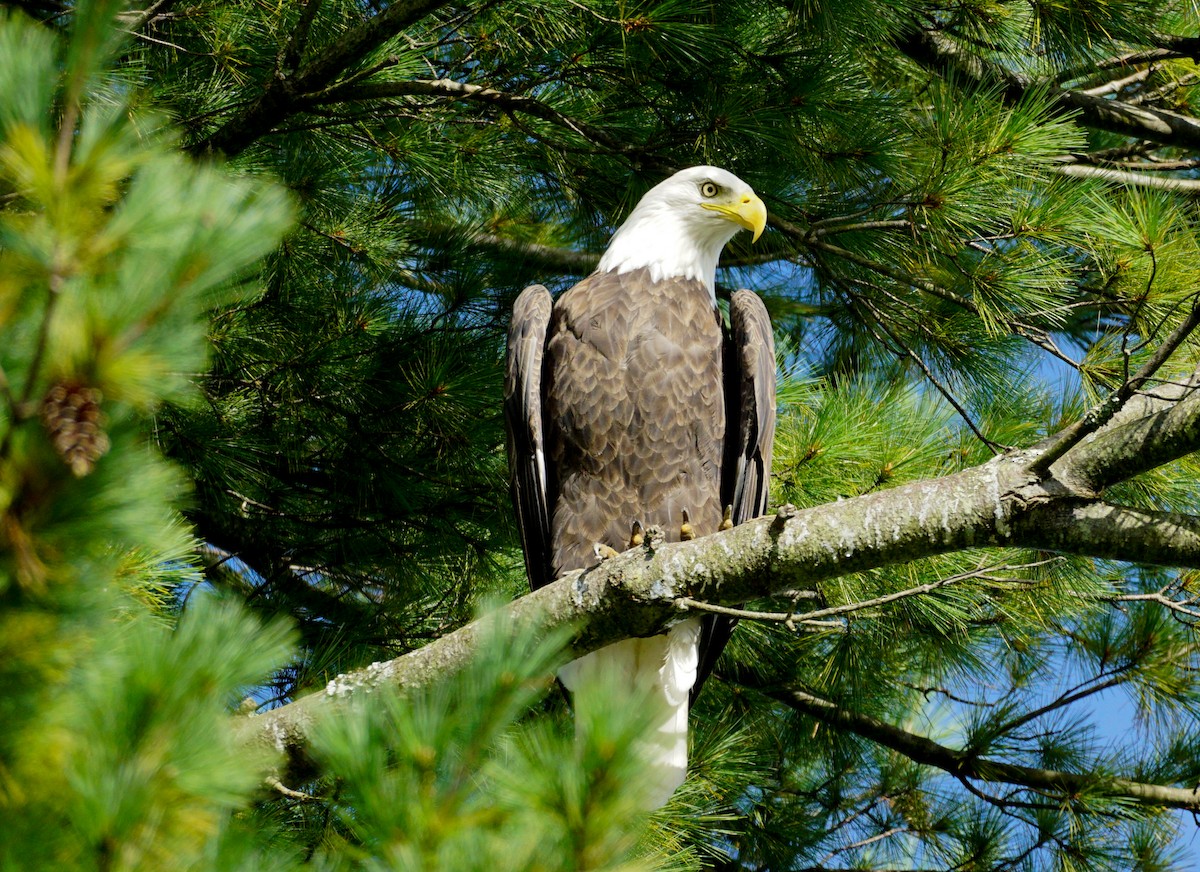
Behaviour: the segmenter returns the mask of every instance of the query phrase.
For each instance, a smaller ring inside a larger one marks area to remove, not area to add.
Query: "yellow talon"
[[[605,544],[597,542],[593,547],[594,554],[599,560],[604,561],[619,556],[616,550]]]
[[[733,506],[728,504],[724,509],[723,518],[719,526],[719,531],[723,531],[731,529],[734,526],[732,518]]]
[[[639,520],[634,519],[631,526],[630,547],[635,547],[641,545],[644,540],[644,532]]]
[[[689,514],[687,509],[682,509],[682,522],[680,530],[680,537],[681,541],[688,541],[695,539],[695,532],[690,523]]]

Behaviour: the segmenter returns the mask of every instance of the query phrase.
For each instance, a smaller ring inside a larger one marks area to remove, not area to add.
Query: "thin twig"
[[[1091,686],[1076,686],[1081,688],[1062,695],[1040,707],[1004,723],[994,731],[997,735],[1010,733],[1030,722],[1058,709],[1124,683],[1130,680],[1127,674],[1131,667],[1117,667],[1104,681],[1096,681],[1101,676],[1095,676],[1082,684]]]
[[[216,55],[211,52],[199,52],[188,49],[176,43],[174,43],[142,33],[123,29],[120,31],[135,38],[154,44],[169,48],[190,55],[198,57],[213,57]]]
[[[1200,610],[1190,607],[1200,603],[1200,598],[1193,597],[1181,602],[1167,596],[1161,592],[1155,593],[1106,595],[1090,595],[1085,598],[1109,603],[1128,602],[1150,602],[1159,604],[1174,612],[1185,615],[1191,618],[1200,619]]]
[[[980,315],[979,307],[971,300],[931,281],[879,263],[856,253],[818,238],[811,238],[801,229],[772,215],[770,219],[771,224],[804,245],[821,250],[847,260],[908,287],[912,287],[960,307],[971,314]],[[1005,325],[1013,334],[1035,345],[1060,360],[1078,370],[1079,364],[1066,355],[1039,329],[1015,320],[1005,320]]]
[[[1007,815],[1026,824],[1032,823],[1016,813],[1013,809],[1038,810],[1061,809],[1060,803],[1036,803],[1013,798],[1020,793],[1016,790],[1010,791],[1002,797],[993,796],[972,785],[966,776],[955,774],[956,780],[970,793],[1001,810]]]
[[[1161,86],[1130,97],[1127,102],[1135,106],[1161,99],[1182,87],[1193,85],[1200,77],[1192,72],[1177,79],[1165,83]]]
[[[1073,803],[1079,794],[1088,792],[1153,808],[1175,808],[1195,811],[1200,810],[1200,793],[1187,788],[1134,781],[1122,778],[1110,778],[1013,764],[999,760],[981,759],[970,753],[950,748],[927,738],[795,688],[773,690],[762,686],[763,693],[829,726],[846,730],[899,753],[920,764],[936,767],[960,779],[1017,785],[1056,798],[1055,808],[1064,802]]]
[[[1158,69],[1154,64],[1150,65],[1127,76],[1111,80],[1101,85],[1086,89],[1081,89],[1079,93],[1095,96],[1104,96],[1110,94],[1115,94],[1127,86],[1145,80]]]
[[[1139,161],[1110,161],[1102,159],[1091,159],[1075,161],[1081,163],[1094,164],[1111,168],[1136,172],[1174,172],[1190,170],[1200,168],[1200,158],[1162,159],[1149,157],[1145,160]]]
[[[310,794],[292,789],[283,784],[279,779],[273,776],[269,776],[265,779],[265,783],[286,797],[304,802],[321,802],[320,798]]]
[[[1077,69],[1067,70],[1057,75],[1054,80],[1058,84],[1062,85],[1087,73],[1117,68],[1137,66],[1144,63],[1180,58],[1187,56],[1167,48],[1157,48],[1132,52],[1100,60],[1089,64],[1084,71]]]
[[[617,154],[630,154],[642,151],[641,147],[618,137],[603,129],[574,118],[544,102],[528,96],[509,93],[490,87],[442,78],[434,80],[414,80],[395,82],[368,82],[349,86],[338,84],[303,96],[298,103],[302,106],[333,102],[348,102],[410,96],[442,97],[453,100],[468,100],[494,106],[506,112],[519,112],[536,117],[572,132]]]
[[[881,313],[866,298],[851,292],[851,296],[865,306],[871,313],[879,327],[899,348],[901,352],[915,363],[921,370],[927,379],[935,388],[953,407],[974,435],[996,455],[1004,454],[1004,448],[986,437],[974,422],[963,405],[957,399],[947,386],[943,385],[923,359],[897,336],[886,324]]]
[[[372,17],[345,31],[292,75],[281,79],[273,79],[263,91],[241,111],[229,117],[221,126],[190,146],[193,152],[221,152],[231,157],[239,153],[260,137],[268,133],[299,108],[299,96],[326,88],[345,70],[412,24],[447,4],[446,0],[397,0]]]
[[[807,618],[796,620],[794,612],[764,612],[727,607],[703,602],[687,597],[680,597],[675,600],[675,606],[681,610],[695,610],[745,619],[784,624],[794,630],[796,625],[811,626],[823,629],[842,629],[845,625],[840,621],[815,621]]]
[[[820,863],[824,864],[839,854],[858,848],[866,846],[898,834],[912,832],[906,827],[893,827],[885,831],[869,837],[864,838],[853,843],[838,847],[821,859]]]
[[[177,0],[157,0],[133,16],[127,24],[129,32],[136,33],[172,6]],[[119,14],[118,19],[123,17]]]
[[[939,687],[923,687],[902,680],[896,683],[922,694],[927,700],[931,694],[938,694],[956,703],[973,707],[988,708],[996,707],[997,703],[984,700],[974,700],[955,694],[947,688]]]
[[[765,612],[732,608],[705,603],[688,597],[680,597],[675,600],[675,605],[682,610],[691,609],[736,617],[775,623],[793,623],[823,626],[843,627],[841,622],[819,620],[886,605],[899,600],[928,593],[955,583],[978,579],[1002,583],[1029,584],[1028,580],[997,576],[997,572],[1035,568],[1054,561],[1059,558],[1048,559],[1019,565],[999,564],[970,571],[863,601],[803,613],[803,620],[795,620],[795,612]]]
[[[1117,391],[1091,409],[1077,422],[1059,433],[1054,442],[1028,467],[1029,471],[1041,477],[1045,476],[1052,465],[1082,440],[1108,422],[1138,390],[1150,380],[1157,371],[1200,323],[1200,301],[1197,301],[1186,319],[1178,325],[1133,377],[1126,380]]]
[[[852,232],[895,229],[908,230],[916,229],[921,230],[926,229],[925,225],[916,225],[909,219],[895,219],[893,220],[875,220],[810,228],[808,237],[814,239],[824,236]]]
[[[1200,198],[1200,179],[1168,178],[1137,172],[1072,163],[1052,167],[1052,171],[1060,175],[1071,177],[1101,179],[1117,183],[1180,193]]]

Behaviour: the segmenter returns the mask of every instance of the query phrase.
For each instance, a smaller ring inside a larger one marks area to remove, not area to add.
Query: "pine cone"
[[[110,449],[110,440],[102,428],[105,422],[100,406],[102,395],[98,389],[72,383],[60,383],[53,386],[42,400],[40,417],[56,451],[78,478],[88,474],[94,469],[96,461]]]

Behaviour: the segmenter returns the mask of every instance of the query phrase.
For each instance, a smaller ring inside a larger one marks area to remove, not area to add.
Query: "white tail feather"
[[[698,669],[700,624],[698,619],[689,619],[671,628],[667,634],[641,639],[623,640],[593,652],[562,667],[558,676],[571,692],[589,693],[588,687],[627,689],[631,697],[642,697],[641,704],[649,707],[652,730],[639,745],[647,763],[647,777],[654,781],[648,793],[650,810],[666,803],[686,777],[688,700]]]

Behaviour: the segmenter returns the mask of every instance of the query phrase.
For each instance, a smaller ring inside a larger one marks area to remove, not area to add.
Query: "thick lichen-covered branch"
[[[783,592],[813,589],[818,582],[852,573],[980,546],[1031,547],[1084,555],[1200,568],[1200,519],[1111,505],[1101,501],[1091,485],[1115,482],[1200,448],[1200,395],[1181,388],[1168,399],[1139,398],[1137,418],[1124,411],[1053,465],[1050,477],[1040,478],[1028,469],[1038,449],[1011,452],[961,472],[802,510],[790,507],[710,537],[651,548],[639,547],[582,572],[573,573],[506,606],[507,617],[515,626],[577,627],[572,653],[581,654],[621,639],[654,634],[682,616],[680,598],[729,606]],[[283,750],[300,750],[307,726],[318,712],[350,696],[384,686],[410,688],[435,682],[466,664],[478,648],[479,630],[473,623],[403,657],[334,679],[325,690],[252,719],[254,733]]]
[[[1200,392],[1194,375],[1190,381],[1162,384],[1153,391],[1136,395],[1124,403],[1101,430],[1086,437],[1050,469],[1054,475],[1075,482],[1077,487],[1097,493],[1116,483],[1169,462],[1195,450],[1200,443]]]
[[[1049,469],[1058,458],[1062,457],[1089,434],[1097,430],[1114,417],[1129,400],[1150,381],[1171,356],[1200,324],[1200,304],[1194,304],[1190,313],[1162,342],[1137,373],[1128,378],[1104,401],[1091,409],[1078,421],[1057,435],[1045,449],[1044,453],[1030,468],[1040,473]]]

